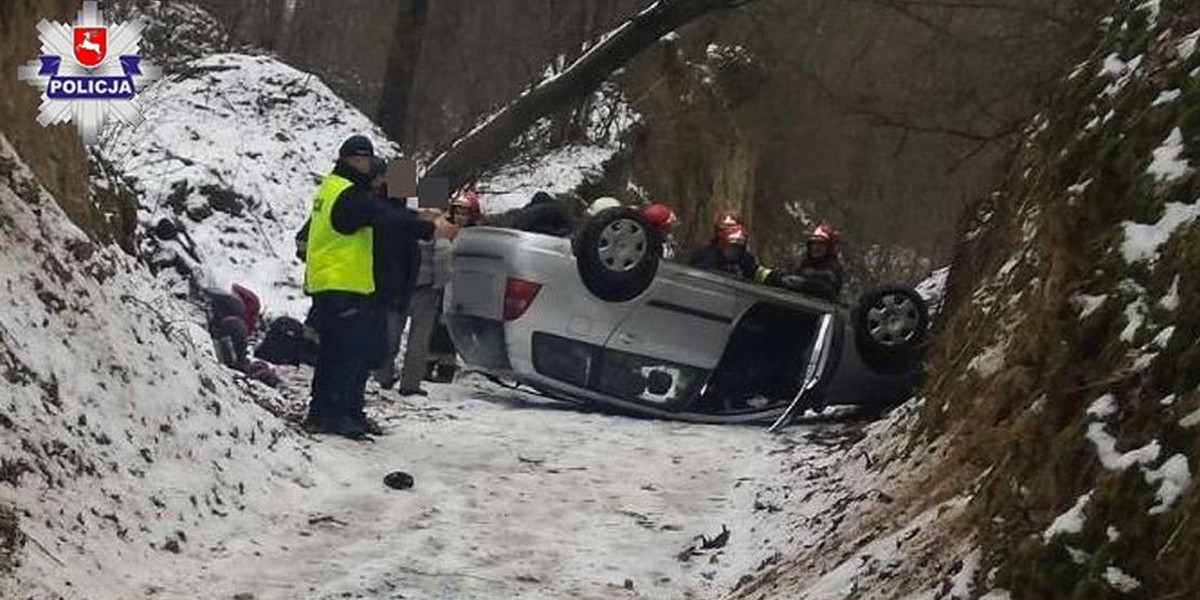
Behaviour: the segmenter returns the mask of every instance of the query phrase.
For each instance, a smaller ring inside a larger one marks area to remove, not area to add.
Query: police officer
[[[366,136],[354,135],[342,144],[334,169],[319,184],[312,204],[306,250],[305,292],[313,297],[313,320],[321,341],[314,374],[309,412],[304,424],[306,431],[332,433],[354,438],[381,433],[376,425],[368,420],[363,411],[365,385],[371,368],[379,361],[383,341],[379,333],[379,318],[371,297],[376,293],[373,228],[380,227],[407,232],[428,240],[436,233],[442,237],[453,237],[456,228],[440,215],[425,213],[422,219],[406,219],[404,213],[389,205],[371,191],[369,181],[374,155],[373,145]]]

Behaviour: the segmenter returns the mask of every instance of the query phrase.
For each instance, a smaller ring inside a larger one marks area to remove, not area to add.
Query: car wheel
[[[662,240],[636,210],[622,207],[605,210],[587,221],[574,239],[574,248],[579,272],[585,286],[598,298],[612,302],[624,302],[639,296],[650,286],[657,272],[662,255]]]
[[[927,304],[913,289],[902,286],[887,286],[869,292],[862,297],[855,312],[854,321],[856,340],[863,358],[873,367],[888,371],[911,366],[917,361],[920,347],[925,340],[929,321]]]

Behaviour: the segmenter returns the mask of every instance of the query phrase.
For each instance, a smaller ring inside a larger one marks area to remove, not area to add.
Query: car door
[[[625,399],[666,408],[677,408],[698,394],[708,374],[720,360],[738,311],[737,293],[726,279],[676,264],[664,263],[649,290],[632,303],[632,309],[619,321],[606,342],[603,363],[595,383],[603,392]]]

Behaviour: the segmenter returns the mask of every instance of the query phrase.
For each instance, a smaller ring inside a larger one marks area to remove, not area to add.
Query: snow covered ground
[[[883,527],[861,538],[880,541],[847,554],[836,540],[855,533],[893,501],[881,488],[908,467],[897,458],[909,409],[869,427],[850,414],[808,418],[777,436],[758,426],[705,426],[590,413],[469,379],[460,385],[430,385],[431,398],[416,400],[371,387],[368,408],[389,431],[371,443],[308,437],[294,427],[307,399],[308,370],[284,368],[285,386],[273,391],[215,365],[189,308],[178,303],[128,259],[104,249],[94,261],[71,258],[82,242],[48,198],[32,210],[17,202],[30,177],[20,166],[21,185],[0,183],[1,215],[15,215],[18,227],[2,227],[0,274],[14,299],[0,308],[0,366],[21,379],[1,392],[0,501],[17,505],[26,542],[14,578],[0,578],[0,594],[90,598],[713,598],[771,588],[788,597],[842,598],[871,588],[880,598],[892,596],[891,565],[905,556],[896,540],[931,517],[902,514],[892,538]],[[269,57],[219,53],[199,60],[152,91],[143,125],[114,132],[103,154],[133,180],[142,197],[139,219],[147,224],[170,214],[184,223],[197,243],[206,272],[221,285],[241,281],[262,295],[268,314],[302,315],[305,305],[290,240],[304,219],[315,182],[330,168],[338,143],[354,132],[385,140],[367,118],[337,97],[320,80]],[[611,138],[593,145],[567,147],[512,163],[479,182],[486,210],[493,213],[525,203],[535,191],[572,192],[617,151]],[[381,480],[394,469],[410,472],[417,482],[412,490],[390,490]],[[943,295],[944,271],[920,288],[933,303]],[[37,245],[21,238],[20,231],[40,231]]]
[[[188,68],[152,88],[145,103],[145,122],[136,127],[115,129],[105,142],[102,154],[134,182],[140,197],[139,221],[149,224],[164,216],[176,216],[195,239],[205,271],[221,288],[238,281],[262,296],[267,314],[302,316],[308,307],[301,290],[303,267],[294,257],[293,237],[306,218],[317,182],[333,167],[339,145],[348,136],[361,132],[375,140],[378,153],[390,158],[399,152],[367,117],[341,99],[317,77],[291,67],[271,57],[219,53],[189,63]]]
[[[317,182],[332,168],[338,146],[347,136],[362,132],[376,141],[377,151],[389,159],[400,152],[368,117],[341,99],[317,77],[269,57],[230,53],[202,57],[151,89],[146,99],[145,122],[136,127],[115,128],[106,138],[101,153],[133,181],[140,198],[139,220],[148,226],[164,216],[175,216],[195,239],[206,276],[219,288],[240,282],[262,296],[267,314],[303,316],[308,305],[300,290],[303,268],[294,257],[293,237],[306,218]],[[622,115],[595,143],[567,146],[536,156],[526,156],[496,170],[478,183],[485,212],[499,212],[526,204],[537,190],[558,194],[570,192],[590,178],[600,178],[602,165],[618,151],[614,137],[637,121],[621,101],[598,94],[596,114],[615,111]]]
[[[615,598],[714,598],[780,557],[798,532],[812,539],[825,529],[796,515],[819,513],[850,494],[851,483],[836,475],[860,426],[854,422],[805,424],[777,437],[758,427],[701,426],[590,413],[478,382],[474,385],[430,385],[430,399],[400,399],[391,392],[373,391],[369,407],[390,432],[368,444],[324,437],[308,446],[314,469],[305,485],[275,499],[278,509],[258,527],[197,552],[206,564],[159,586],[157,597],[187,597],[189,590],[206,589],[216,598],[253,593],[255,598]],[[716,538],[725,525],[731,532],[725,548],[688,552],[698,535]],[[415,488],[396,492],[381,482],[392,469],[412,473]],[[298,392],[307,382],[307,372],[289,371],[289,387]]]
[[[19,569],[10,578],[0,571],[0,598],[126,598],[141,594],[144,584],[169,579],[198,547],[218,542],[233,529],[251,527],[274,510],[271,501],[309,468],[303,452],[286,426],[254,404],[243,391],[247,385],[187,343],[181,308],[160,297],[140,266],[114,247],[97,248],[68,219],[36,181],[4,137],[0,135],[0,285],[5,291],[0,307],[0,497],[0,504],[16,507]]]
[[[703,426],[588,413],[479,383],[431,387],[432,397],[417,402],[372,389],[369,408],[389,430],[372,444],[304,436],[292,422],[307,400],[308,371],[286,370],[283,390],[271,390],[220,367],[186,340],[188,309],[160,293],[138,265],[114,249],[93,248],[38,186],[5,141],[0,147],[0,282],[10,293],[0,307],[0,370],[7,382],[0,390],[0,503],[15,506],[21,540],[16,571],[0,577],[0,597],[131,598],[655,598],[718,597],[801,548],[813,548],[837,530],[848,513],[887,504],[867,488],[879,480],[866,466],[892,430],[873,428],[864,441],[861,422],[811,418],[777,436],[757,427]],[[416,487],[400,492],[382,485],[384,475],[399,468],[416,476]],[[721,547],[700,548],[702,535],[714,546],[726,527],[730,533]]]
[[[617,149],[611,146],[587,145],[573,145],[560,148],[542,156],[534,157],[504,166],[482,179],[477,186],[484,212],[494,213],[524,206],[537,191],[544,191],[553,194],[562,194],[570,192],[590,178],[599,179],[602,174],[602,165],[616,153]]]

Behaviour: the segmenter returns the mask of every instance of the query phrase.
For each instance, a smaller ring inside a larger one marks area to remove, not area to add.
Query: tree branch
[[[1067,27],[1073,23],[1053,12],[1022,6],[1016,6],[999,2],[963,0],[885,0],[890,4],[899,6],[925,8],[940,8],[1005,12],[1036,17],[1059,26]]]
[[[587,96],[616,70],[667,34],[713,11],[739,8],[756,0],[657,0],[607,34],[559,74],[541,82],[495,113],[474,129],[454,142],[451,147],[435,158],[425,171],[425,176],[439,176],[449,178],[454,189],[474,179],[503,155],[509,144],[541,118]]]

